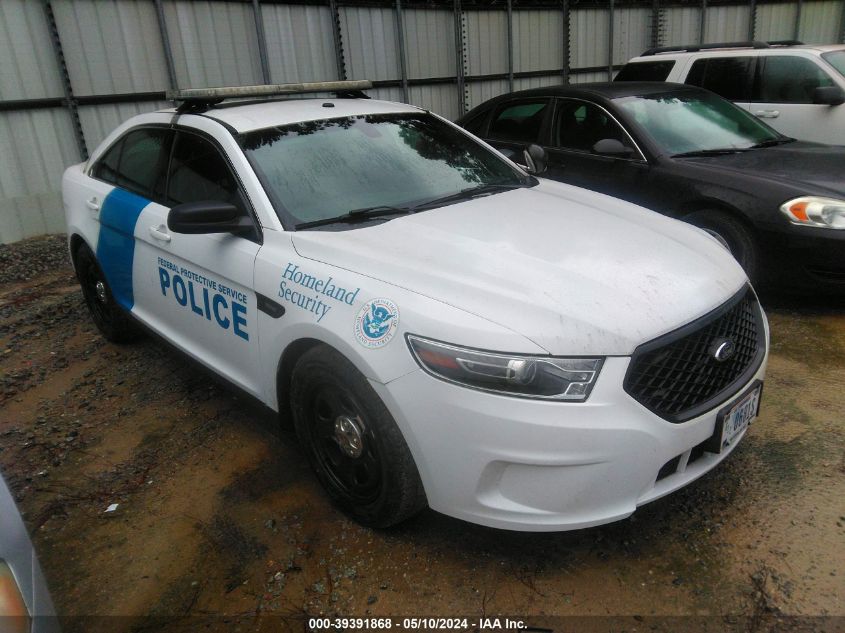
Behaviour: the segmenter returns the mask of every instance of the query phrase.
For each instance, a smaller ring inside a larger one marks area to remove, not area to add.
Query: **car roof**
[[[656,52],[652,54],[642,55],[632,58],[630,62],[658,61],[662,59],[676,59],[705,56],[722,55],[727,52],[751,56],[760,55],[788,54],[793,51],[812,51],[827,52],[839,50],[845,50],[845,44],[797,44],[785,46],[776,45],[765,48],[755,48],[748,46],[726,46],[718,48],[709,48],[698,50],[680,50]]]
[[[688,90],[697,91],[702,89],[684,84],[665,82],[633,82],[603,82],[550,86],[519,91],[506,94],[487,102],[483,105],[495,101],[502,101],[514,98],[537,96],[545,96],[576,97],[580,96],[601,97],[607,99],[630,96],[642,96],[652,94],[659,94],[679,90]]]
[[[228,101],[220,105],[210,107],[200,114],[218,121],[240,133],[301,122],[360,115],[421,112],[421,109],[410,105],[369,99],[341,98],[315,98],[303,99],[295,98],[244,102],[245,101]],[[175,113],[176,109],[166,109],[158,112]]]

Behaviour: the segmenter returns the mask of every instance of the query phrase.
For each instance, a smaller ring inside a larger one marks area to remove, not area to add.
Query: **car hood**
[[[728,170],[748,175],[761,177],[792,186],[803,195],[845,195],[845,147],[838,147],[806,142],[794,142],[783,145],[718,156],[680,159],[705,165],[712,168]]]
[[[701,230],[610,197],[547,180],[538,186],[495,194],[357,229],[335,232],[302,230],[293,234],[293,244],[300,255],[377,279],[410,290],[484,318],[521,334],[554,355],[628,355],[640,344],[703,315],[731,297],[747,281],[743,271],[723,247]],[[418,332],[436,338],[439,332]]]

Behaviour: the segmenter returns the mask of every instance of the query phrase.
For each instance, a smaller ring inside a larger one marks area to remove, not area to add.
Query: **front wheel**
[[[711,233],[724,244],[726,244],[731,253],[745,271],[747,275],[752,282],[756,281],[760,273],[758,257],[758,249],[753,235],[743,222],[727,212],[715,210],[706,210],[693,213],[684,219],[688,222]]]
[[[296,432],[321,483],[335,503],[348,514],[364,525],[381,528],[396,524],[418,513],[426,504],[422,483],[409,449],[393,418],[363,375],[342,355],[328,346],[320,345],[311,349],[300,358],[293,371],[290,395],[293,418]]]
[[[75,260],[77,277],[80,283],[84,298],[95,325],[107,340],[118,343],[128,342],[137,338],[141,332],[132,319],[115,300],[107,281],[94,255],[88,247],[83,244],[77,249]]]

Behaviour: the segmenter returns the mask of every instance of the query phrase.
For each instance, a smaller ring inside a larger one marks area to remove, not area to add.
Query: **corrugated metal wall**
[[[168,107],[162,92],[171,87],[229,85],[367,78],[379,82],[371,97],[414,103],[452,119],[485,100],[508,91],[558,84],[607,80],[620,65],[649,46],[754,39],[799,39],[815,43],[843,41],[845,0],[811,0],[780,2],[757,0],[753,16],[750,2],[715,0],[614,0],[542,0],[530,7],[521,0],[476,0],[460,9],[460,0],[437,0],[405,6],[402,0],[370,0],[364,6],[352,0],[312,0],[291,4],[271,0],[4,0],[0,2],[0,243],[62,229],[63,219],[58,191],[63,168],[84,158],[117,124],[136,113]],[[64,66],[60,65],[57,50],[63,52]],[[400,62],[404,42],[405,68]]]

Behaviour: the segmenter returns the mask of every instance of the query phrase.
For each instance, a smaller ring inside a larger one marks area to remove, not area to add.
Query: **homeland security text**
[[[333,277],[323,278],[308,274],[300,270],[298,265],[289,262],[283,274],[283,279],[280,283],[280,289],[278,295],[286,301],[314,314],[318,323],[331,309],[331,305],[325,301],[331,299],[352,306],[361,288],[350,290],[334,283]],[[295,285],[311,291],[307,294],[300,290],[295,289]]]

